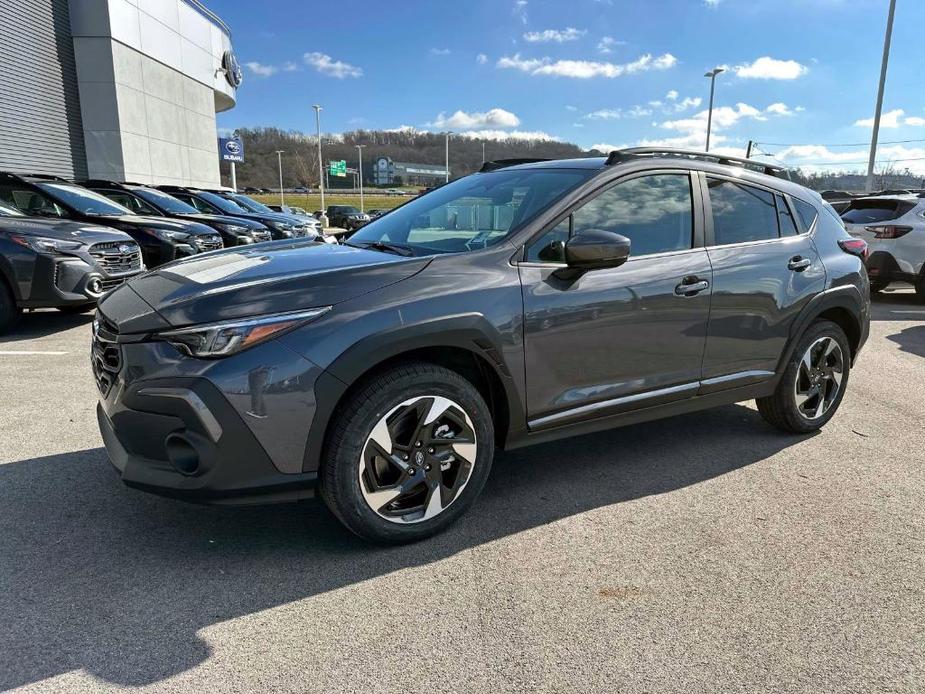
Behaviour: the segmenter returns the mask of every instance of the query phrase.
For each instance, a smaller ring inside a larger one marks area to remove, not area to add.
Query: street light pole
[[[278,156],[279,179],[280,187],[280,205],[283,206],[284,204],[283,181],[282,169],[281,160],[281,154],[285,152],[282,150],[277,150],[276,152]]]
[[[359,144],[355,146],[358,151],[358,156],[359,160],[358,165],[358,171],[360,195],[360,199],[361,213],[365,211],[364,204],[363,179],[362,178],[363,171],[362,161],[362,150],[366,145]]]
[[[881,68],[871,141],[866,182],[866,192],[872,192],[874,177],[874,169],[879,132],[883,97],[891,43],[891,39],[895,8],[895,0],[890,0],[887,23],[884,40]]]
[[[451,131],[447,131],[445,135],[445,172],[446,176],[445,181],[448,182],[449,180],[449,136],[454,133]]]
[[[482,141],[482,163],[484,166],[486,158],[485,151],[485,143],[486,142]]]
[[[712,121],[712,115],[714,99],[715,79],[717,75],[725,71],[724,68],[717,67],[703,75],[711,79],[707,127],[706,136],[706,142],[705,151],[709,152]]]
[[[319,179],[320,200],[321,208],[321,218],[322,224],[325,224],[325,219],[324,180],[324,176],[322,156],[321,131],[320,120],[320,114],[322,107],[316,104],[312,106],[316,113],[317,139],[318,157]]]

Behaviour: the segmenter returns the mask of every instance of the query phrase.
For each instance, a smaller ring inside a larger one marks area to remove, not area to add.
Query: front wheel
[[[821,320],[811,325],[800,339],[773,395],[756,400],[759,412],[766,421],[781,430],[793,433],[807,433],[819,429],[833,417],[844,395],[850,371],[850,350],[845,333],[838,325],[830,321]]]
[[[396,543],[416,541],[440,532],[462,515],[478,496],[489,474],[494,450],[494,431],[490,412],[480,393],[470,382],[454,371],[430,363],[411,363],[389,369],[368,381],[352,394],[336,412],[326,442],[320,480],[321,495],[334,514],[355,534],[377,542]]]
[[[925,302],[925,269],[920,276],[915,284],[915,291],[918,298],[920,302]]]
[[[0,281],[0,335],[4,334],[12,329],[18,321],[21,315],[21,310],[17,305],[12,295],[5,285],[1,278]]]

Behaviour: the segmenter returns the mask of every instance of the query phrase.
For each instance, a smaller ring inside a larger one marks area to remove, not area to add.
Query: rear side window
[[[795,198],[791,198],[797,214],[799,217],[804,231],[809,231],[816,219],[818,213],[815,206]]]
[[[843,212],[841,216],[845,222],[857,224],[868,224],[894,220],[904,215],[913,209],[917,203],[901,200],[877,199],[860,199],[852,202],[848,209]]]
[[[793,236],[799,234],[794,219],[786,200],[781,195],[777,195],[776,198],[778,213],[778,218],[781,236]]]
[[[572,233],[576,235],[588,229],[601,229],[618,233],[630,239],[632,256],[691,249],[692,243],[692,200],[689,175],[685,174],[658,174],[641,177],[620,183],[605,191],[573,213]]]
[[[708,185],[713,216],[714,245],[727,245],[778,238],[778,213],[774,194],[758,188],[731,181],[708,178]]]

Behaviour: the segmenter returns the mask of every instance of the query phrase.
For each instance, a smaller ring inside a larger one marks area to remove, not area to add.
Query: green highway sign
[[[347,168],[345,159],[338,161],[329,161],[329,174],[335,176],[346,177],[347,173]]]

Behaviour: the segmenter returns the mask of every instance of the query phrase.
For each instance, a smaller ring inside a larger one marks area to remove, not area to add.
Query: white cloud
[[[429,131],[421,129],[411,125],[407,125],[403,124],[395,128],[384,129],[386,130],[383,132],[402,133],[425,133]]]
[[[580,30],[573,27],[568,27],[562,30],[549,29],[541,31],[528,32],[523,35],[524,40],[535,43],[540,42],[553,42],[562,43],[579,39],[587,33],[585,30]]]
[[[282,70],[286,72],[291,72],[298,71],[299,67],[297,63],[290,61],[288,61],[283,64]]]
[[[703,0],[703,4],[708,7],[713,8],[717,7],[720,4],[721,0]]]
[[[451,50],[447,48],[434,48],[436,47],[430,49],[430,52],[432,55],[441,56],[449,55],[451,52]]]
[[[617,40],[610,36],[603,36],[597,44],[597,50],[603,54],[608,54],[612,53],[615,46],[621,45],[625,45],[626,42]]]
[[[880,127],[886,129],[893,129],[898,128],[904,125],[907,126],[917,127],[925,125],[925,118],[914,116],[904,117],[905,113],[904,109],[895,109],[881,114]],[[854,124],[856,126],[869,128],[873,128],[873,117],[870,118],[857,120]]]
[[[574,112],[579,111],[577,107],[573,105],[566,105],[565,108],[569,111]]]
[[[867,147],[846,151],[832,151],[826,145],[805,144],[785,148],[775,153],[776,160],[782,161],[791,166],[798,167],[807,172],[856,171],[865,171],[869,153]],[[878,147],[876,171],[891,165],[900,170],[908,167],[915,175],[925,175],[925,147],[908,147],[901,144]]]
[[[686,97],[680,101],[676,102],[673,106],[674,112],[681,112],[691,108],[699,108],[703,100],[699,97]]]
[[[535,59],[522,59],[518,53],[511,57],[503,57],[497,62],[497,67],[515,69],[535,75],[546,75],[582,79],[598,77],[615,78],[623,75],[652,70],[662,70],[672,68],[678,61],[673,55],[667,53],[654,58],[651,54],[645,54],[633,62],[620,64],[604,62],[577,60],[558,60],[553,62],[549,58]]]
[[[427,124],[440,129],[449,129],[470,130],[492,128],[514,128],[520,125],[520,120],[515,114],[500,108],[493,108],[486,112],[466,112],[459,110],[447,117],[442,111],[433,122]]]
[[[560,141],[559,137],[554,136],[542,131],[524,131],[514,130],[510,131],[502,130],[476,130],[472,131],[464,131],[453,135],[474,139],[499,140],[531,140]]]
[[[617,108],[615,109],[602,109],[589,113],[584,118],[592,120],[612,120],[624,118],[639,118],[649,116],[653,113],[652,109],[637,105],[635,105],[628,109]]]
[[[303,59],[306,64],[312,67],[321,74],[339,79],[352,78],[360,78],[363,74],[363,69],[338,60],[334,60],[328,55],[318,52],[310,52],[303,55]]]
[[[668,100],[673,100],[671,101],[677,100],[679,96],[679,92],[673,89],[668,91],[665,97]]]
[[[765,56],[757,59],[751,63],[737,65],[732,69],[739,78],[753,79],[793,80],[809,72],[807,67],[794,60],[780,60]]]
[[[768,114],[769,113],[786,116],[793,115],[794,112],[784,103],[780,102],[776,102],[768,106],[765,110]]]
[[[644,139],[641,144],[645,146],[668,146],[701,149],[705,146],[708,112],[704,110],[689,117],[661,122],[658,127],[678,133],[678,135],[661,139]],[[714,108],[712,122],[711,145],[720,145],[728,139],[722,132],[733,127],[743,120],[767,121],[769,116],[780,116],[779,111],[762,110],[748,104],[740,102],[733,107],[725,106]]]
[[[487,55],[483,53],[479,53],[476,57],[476,62],[479,64],[486,64],[488,61],[488,57]]]
[[[528,3],[527,0],[515,0],[512,10],[512,14],[517,18],[526,26],[528,20],[527,13],[527,7]]]
[[[614,150],[625,149],[629,145],[621,144],[617,145],[606,143],[597,143],[592,145],[589,149],[596,150],[600,151],[606,154]]]
[[[254,75],[260,77],[268,77],[278,72],[278,68],[276,66],[263,64],[253,61],[245,63],[245,67]]]

